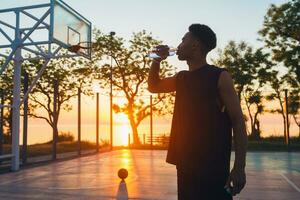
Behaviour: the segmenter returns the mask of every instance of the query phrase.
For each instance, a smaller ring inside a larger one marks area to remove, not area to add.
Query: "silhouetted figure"
[[[166,162],[176,165],[177,170],[178,190],[178,199],[183,200],[225,200],[230,199],[241,191],[245,185],[246,181],[245,170],[245,162],[247,141],[247,137],[244,119],[239,101],[233,86],[233,82],[230,75],[225,69],[207,64],[206,59],[207,53],[216,47],[216,35],[208,26],[200,24],[193,24],[189,27],[189,31],[184,36],[181,43],[178,47],[177,54],[179,60],[185,60],[189,66],[189,70],[180,71],[174,76],[160,79],[159,74],[160,64],[162,60],[166,59],[168,55],[168,46],[162,45],[156,47],[157,53],[160,57],[153,60],[148,79],[148,90],[153,93],[171,92],[176,91],[176,95],[169,146]],[[233,127],[233,132],[235,147],[235,160],[233,168],[230,173],[230,162],[232,131]]]

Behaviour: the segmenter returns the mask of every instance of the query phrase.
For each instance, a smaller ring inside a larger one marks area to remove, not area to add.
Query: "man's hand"
[[[156,54],[161,57],[154,59],[150,68],[148,80],[148,90],[152,93],[163,93],[172,92],[176,90],[176,76],[177,74],[173,76],[160,79],[159,74],[160,66],[160,62],[165,59],[169,56],[169,47],[166,45],[160,45],[155,48],[154,54],[155,52]]]
[[[154,52],[161,58],[155,58],[155,60],[160,61],[165,60],[169,55],[169,47],[166,45],[159,45],[155,47],[155,51]]]
[[[225,188],[230,188],[231,195],[234,196],[237,194],[239,194],[244,187],[246,183],[246,179],[245,170],[243,169],[237,169],[233,168],[231,171],[231,172],[226,183]]]

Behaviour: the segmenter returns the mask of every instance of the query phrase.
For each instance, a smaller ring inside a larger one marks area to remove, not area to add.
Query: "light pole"
[[[99,84],[101,83],[98,83],[94,85],[93,90],[93,91],[96,95],[96,152],[99,152],[99,98],[100,88]]]
[[[110,68],[110,135],[111,145],[110,147],[112,150],[113,146],[113,107],[112,109],[113,105],[113,100],[112,91],[113,87],[112,82],[112,73],[113,75],[112,66],[113,59],[112,54],[112,50],[111,50],[110,54],[111,59]],[[110,38],[111,44],[112,46],[112,41],[113,37],[116,33],[112,31],[110,33]]]

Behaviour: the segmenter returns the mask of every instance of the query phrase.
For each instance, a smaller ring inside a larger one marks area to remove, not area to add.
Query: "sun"
[[[128,118],[126,114],[122,113],[117,113],[119,114],[115,114],[115,122],[116,122],[120,124],[128,124]]]
[[[127,146],[128,144],[128,134],[131,134],[132,131],[131,130],[128,119],[126,114],[122,113],[118,113],[120,114],[116,114],[114,119],[116,123],[117,124],[115,129],[116,133],[116,145]]]

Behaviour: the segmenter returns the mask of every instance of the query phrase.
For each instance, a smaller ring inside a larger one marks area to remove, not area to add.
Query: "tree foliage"
[[[233,78],[235,87],[237,91],[240,101],[244,100],[250,120],[251,128],[251,135],[255,138],[260,138],[260,130],[259,115],[264,111],[262,89],[268,80],[268,77],[271,71],[273,64],[269,60],[269,54],[263,52],[262,48],[254,50],[250,45],[243,41],[242,40],[239,44],[234,41],[230,41],[223,50],[219,50],[219,57],[214,61],[216,65],[224,67],[229,71]]]
[[[96,43],[95,48],[95,54],[93,59],[93,63],[95,71],[95,77],[99,79],[102,87],[108,89],[110,85],[110,77],[112,72],[112,83],[114,90],[113,96],[123,96],[127,102],[121,105],[117,104],[113,106],[115,112],[121,112],[127,115],[132,129],[134,144],[139,144],[140,142],[137,128],[144,119],[150,115],[149,94],[147,87],[147,82],[151,61],[147,56],[149,49],[161,43],[160,41],[155,39],[151,34],[144,31],[133,33],[132,37],[127,43],[122,37],[114,37],[104,34],[96,29],[95,34]],[[161,115],[163,115],[171,112],[171,107],[173,100],[172,95],[168,94],[159,94],[153,96],[153,111]],[[160,75],[163,77],[173,75],[174,68],[165,61],[162,64]],[[112,58],[114,62],[110,63],[110,58]]]
[[[263,28],[258,33],[263,37],[261,38],[265,43],[267,48],[270,48],[273,54],[272,55],[273,59],[278,62],[282,62],[288,68],[290,73],[295,73],[299,85],[300,83],[300,22],[300,0],[292,0],[278,6],[272,4],[267,12],[264,19]]]

